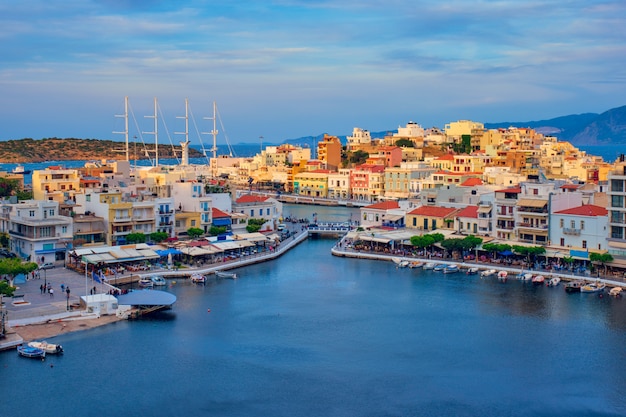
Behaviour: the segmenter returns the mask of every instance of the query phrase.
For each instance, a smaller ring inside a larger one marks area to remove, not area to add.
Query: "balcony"
[[[581,234],[581,229],[571,228],[563,228],[563,234],[568,235],[575,235],[577,236]]]
[[[131,217],[127,215],[128,216],[115,216],[113,219],[114,222],[127,222],[131,221]]]

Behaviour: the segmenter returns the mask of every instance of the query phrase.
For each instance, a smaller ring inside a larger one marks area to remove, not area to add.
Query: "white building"
[[[606,208],[594,205],[583,205],[559,211],[552,213],[550,221],[550,236],[552,247],[556,246],[573,250],[586,251],[592,250],[603,251],[607,250],[608,220],[608,212]]]

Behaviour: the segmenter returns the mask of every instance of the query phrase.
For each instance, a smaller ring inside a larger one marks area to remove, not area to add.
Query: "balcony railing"
[[[563,234],[568,235],[580,235],[581,233],[581,229],[571,228],[563,228]]]

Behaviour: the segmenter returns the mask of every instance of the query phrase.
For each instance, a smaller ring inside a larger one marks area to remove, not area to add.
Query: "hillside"
[[[48,138],[39,140],[29,139],[11,140],[4,142],[0,142],[0,163],[24,163],[54,161],[106,159],[110,160],[117,159],[125,159],[124,143],[108,140],[63,138]],[[147,159],[143,144],[139,143],[130,143],[130,159]],[[159,158],[174,158],[174,151],[170,145],[159,145]],[[197,150],[190,148],[189,153],[190,157],[200,157],[204,156]],[[176,151],[180,157],[180,146],[175,146]]]

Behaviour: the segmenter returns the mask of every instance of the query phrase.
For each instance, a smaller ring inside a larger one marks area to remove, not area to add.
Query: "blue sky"
[[[157,96],[165,124],[160,127],[160,143],[167,143],[166,128],[175,144],[183,138],[173,133],[184,130],[184,101],[187,97],[199,132],[210,131],[212,104],[215,100],[230,143],[265,141],[270,142],[324,133],[336,135],[350,134],[354,126],[381,132],[414,121],[427,128],[464,118],[482,122],[528,121],[586,112],[598,113],[626,104],[626,3],[622,0],[499,1],[299,0],[270,1],[136,0],[22,0],[0,2],[0,140],[25,138],[68,137],[123,140],[111,132],[123,130],[123,120],[113,116],[123,113],[124,96],[128,96],[137,122],[131,121],[131,136],[152,129],[153,98]],[[200,143],[192,123],[190,141]]]

